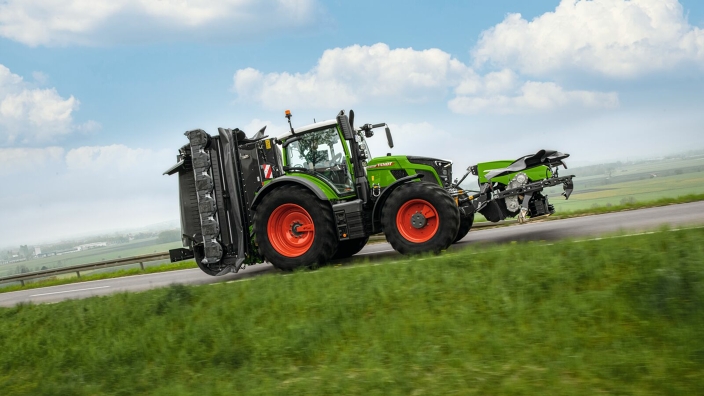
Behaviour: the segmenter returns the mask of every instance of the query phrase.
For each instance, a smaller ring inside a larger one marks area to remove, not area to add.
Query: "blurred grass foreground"
[[[360,265],[257,277],[243,282],[193,287],[175,285],[165,289],[36,306],[30,304],[0,310],[0,394],[5,395],[230,395],[237,394],[284,395],[329,395],[568,394],[589,395],[599,392],[622,394],[701,394],[704,373],[704,229],[692,229],[637,236],[575,242],[565,241],[549,245],[536,243],[470,248],[457,253],[408,259],[376,265]]]

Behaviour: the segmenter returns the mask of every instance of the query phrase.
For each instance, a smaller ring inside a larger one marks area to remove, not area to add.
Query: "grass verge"
[[[694,394],[701,391],[704,366],[704,229],[694,229],[574,243],[566,240],[549,246],[533,243],[488,248],[474,247],[455,253],[373,265],[361,265],[255,278],[242,282],[194,287],[176,286],[142,293],[124,294],[45,305],[21,305],[11,309],[0,309],[0,394],[15,395],[93,394],[212,395],[311,395],[344,394],[374,395],[503,394]]]
[[[27,283],[24,285],[15,285],[0,287],[0,293],[39,288],[98,280],[114,278],[126,276],[147,274],[186,269],[197,268],[196,264],[193,260],[182,262],[151,266],[144,269],[139,268],[125,269],[86,275],[81,275],[81,277],[51,278]]]

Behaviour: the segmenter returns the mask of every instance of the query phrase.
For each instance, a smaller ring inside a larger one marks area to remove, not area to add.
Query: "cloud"
[[[337,109],[361,103],[392,101],[404,103],[423,103],[445,99],[453,91],[459,96],[450,102],[450,109],[460,113],[467,113],[465,104],[470,99],[476,103],[502,98],[502,112],[513,112],[533,109],[548,110],[570,103],[586,105],[590,107],[612,107],[617,101],[612,94],[583,91],[568,91],[553,83],[539,83],[527,82],[521,91],[515,89],[520,80],[519,76],[507,69],[479,76],[473,69],[439,49],[415,50],[411,48],[390,49],[387,44],[379,43],[371,46],[354,46],[326,50],[313,69],[305,73],[274,72],[266,74],[252,68],[238,70],[234,76],[234,90],[241,100],[257,102],[270,109],[280,109],[292,107],[303,108]],[[597,104],[605,100],[610,104],[605,106]]]
[[[162,176],[163,172],[174,164],[177,149],[153,149],[115,145],[103,146],[88,146],[66,150],[59,147],[37,148],[18,148],[0,149],[0,185],[7,186],[0,195],[0,239],[7,243],[32,243],[41,240],[62,238],[78,234],[123,228],[133,228],[179,218],[177,177]]]
[[[138,148],[134,149],[128,147],[120,144],[116,144],[108,146],[86,146],[70,150],[66,155],[66,164],[69,170],[83,170],[93,172],[99,172],[130,169],[141,163],[148,163],[153,154],[152,150]]]
[[[560,108],[572,106],[578,106],[588,108],[616,108],[619,104],[618,96],[615,92],[607,93],[579,90],[567,91],[555,83],[549,82],[538,82],[528,81],[521,85],[517,92],[507,95],[494,93],[484,96],[459,96],[453,99],[448,103],[448,107],[455,113],[466,114],[491,113],[502,114],[512,114],[542,112],[551,111]]]
[[[472,53],[477,65],[490,64],[495,66],[511,68],[527,74],[543,76],[561,70],[584,70],[618,78],[630,78],[656,71],[667,70],[686,63],[704,64],[704,30],[688,24],[682,5],[676,0],[562,0],[553,12],[545,13],[529,22],[519,14],[509,14],[502,22],[483,32]]]
[[[402,153],[408,155],[418,155],[436,157],[441,157],[450,150],[446,147],[440,144],[429,144],[429,141],[442,142],[451,142],[453,139],[452,135],[446,131],[428,122],[414,123],[388,124],[393,136],[394,145],[394,149],[389,149],[384,130],[380,129],[375,130],[375,136],[368,141],[373,157],[381,156],[388,152],[397,153]]]
[[[60,147],[48,147],[46,148],[0,148],[0,176],[30,171],[41,168],[49,164],[55,164],[60,163],[63,159],[64,149]]]
[[[29,143],[51,141],[58,137],[69,134],[77,128],[73,122],[72,113],[79,109],[79,101],[72,96],[65,98],[59,95],[55,88],[43,89],[34,87],[18,75],[14,74],[6,67],[0,64],[0,145],[4,141],[12,143],[18,141]],[[90,120],[86,127],[95,129],[98,124]]]
[[[206,0],[194,1],[172,0],[118,0],[104,1],[82,0],[7,0],[0,3],[0,36],[32,46],[97,45],[126,42],[164,41],[213,39],[230,40],[255,35],[259,36],[278,31],[286,31],[313,25],[320,13],[321,6],[314,0]]]
[[[337,108],[350,106],[368,99],[398,98],[406,102],[423,102],[433,98],[444,98],[451,86],[459,82],[465,74],[470,72],[468,67],[445,52],[438,49],[416,50],[409,48],[390,49],[387,44],[380,43],[370,46],[353,45],[349,47],[326,50],[313,69],[305,73],[270,73],[266,74],[251,68],[238,70],[234,76],[234,89],[242,99],[256,101],[268,108],[279,109],[294,104],[298,107],[319,108]]]

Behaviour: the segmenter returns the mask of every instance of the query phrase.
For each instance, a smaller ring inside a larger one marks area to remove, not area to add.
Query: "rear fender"
[[[267,195],[276,188],[286,184],[293,184],[302,186],[308,189],[315,194],[318,199],[329,202],[329,199],[319,186],[314,183],[304,178],[287,176],[283,176],[275,179],[268,183],[259,190],[252,203],[251,208],[252,212],[256,209],[266,195]]]

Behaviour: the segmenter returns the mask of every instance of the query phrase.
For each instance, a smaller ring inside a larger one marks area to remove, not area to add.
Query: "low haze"
[[[693,0],[615,0],[416,2],[281,0],[251,1],[243,0],[187,2],[114,0],[99,8],[87,0],[5,0],[0,7],[0,246],[40,243],[88,233],[141,227],[179,219],[177,179],[161,174],[174,163],[177,149],[187,142],[182,132],[199,127],[214,134],[217,127],[239,127],[251,135],[266,124],[271,136],[287,130],[284,109],[292,110],[294,127],[334,117],[340,109],[355,109],[357,123],[389,123],[397,146],[391,152],[453,159],[456,174],[475,162],[519,157],[545,147],[571,153],[569,164],[580,165],[648,158],[704,148],[704,4]],[[389,152],[382,132],[369,145],[376,156]]]

